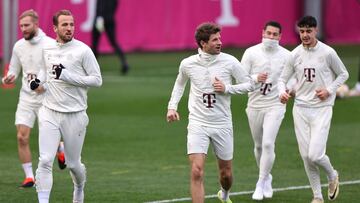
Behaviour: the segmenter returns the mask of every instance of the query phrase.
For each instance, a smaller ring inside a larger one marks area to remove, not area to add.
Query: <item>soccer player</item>
[[[271,198],[273,194],[272,185],[272,177],[270,173],[275,160],[275,140],[286,110],[286,106],[280,102],[278,98],[277,81],[285,65],[290,56],[290,51],[278,45],[281,38],[281,26],[278,22],[270,21],[265,24],[262,33],[262,43],[258,44],[247,49],[242,58],[241,63],[251,76],[257,82],[255,91],[249,92],[249,97],[246,111],[251,132],[254,143],[254,151],[255,157],[259,170],[259,177],[257,182],[255,191],[251,197],[255,200],[261,200],[264,198]]]
[[[39,111],[39,163],[36,172],[36,187],[38,195],[38,199],[40,203],[48,203],[53,182],[52,173],[52,168],[57,146],[62,136],[64,145],[67,167],[70,171],[74,186],[73,198],[73,202],[80,203],[84,202],[84,189],[86,178],[86,170],[84,165],[81,161],[81,153],[88,123],[88,117],[86,112],[87,106],[87,92],[90,87],[98,87],[102,85],[102,79],[98,63],[91,49],[83,43],[73,38],[75,25],[73,16],[69,10],[59,10],[53,17],[53,28],[56,35],[56,42],[45,45],[43,55],[47,71],[47,82],[42,85],[33,85],[35,91],[45,91],[45,95],[42,106]]]
[[[19,17],[19,24],[23,37],[23,38],[17,41],[14,46],[7,75],[2,78],[2,82],[5,84],[13,84],[19,76],[21,70],[22,72],[22,86],[20,92],[15,118],[15,123],[17,130],[18,152],[20,160],[26,177],[21,186],[22,187],[32,187],[34,184],[34,178],[31,157],[31,152],[29,144],[30,134],[35,122],[40,107],[43,99],[44,94],[38,94],[32,91],[29,86],[29,81],[37,78],[44,82],[44,74],[42,65],[44,64],[42,54],[42,47],[46,44],[55,41],[47,36],[39,27],[38,19],[39,19],[37,12],[31,9],[23,12]],[[63,169],[66,167],[64,158],[63,145],[62,143],[58,149],[58,157],[59,167]]]
[[[188,104],[189,114],[189,119],[187,139],[187,150],[191,172],[191,195],[193,203],[200,203],[204,202],[204,186],[203,182],[204,174],[204,166],[208,148],[211,142],[218,161],[221,189],[217,194],[222,203],[231,203],[229,196],[229,191],[232,184],[233,133],[231,112],[230,107],[230,97],[228,90],[233,78],[242,83],[238,84],[238,90],[245,93],[254,89],[254,83],[235,57],[221,52],[221,44],[220,27],[212,23],[203,23],[196,28],[195,38],[199,48],[197,54],[189,57],[182,60],[177,77],[168,106],[167,121],[170,122],[181,120],[177,111],[178,104],[183,94],[187,81],[190,80],[190,92]]]
[[[279,90],[279,96],[282,103],[286,103],[291,96],[286,92],[285,83],[294,72],[298,82],[296,90],[295,101],[293,109],[293,116],[296,136],[301,156],[303,160],[306,173],[310,182],[313,193],[313,198],[312,203],[320,203],[324,202],[321,191],[320,174],[319,168],[323,169],[326,173],[328,181],[328,200],[335,200],[339,192],[339,174],[333,167],[328,156],[325,154],[327,141],[332,117],[332,109],[335,100],[337,88],[347,80],[349,76],[347,70],[334,49],[321,42],[316,38],[317,30],[317,22],[315,18],[311,16],[306,16],[298,21],[297,25],[300,38],[302,43],[291,52],[292,57],[288,64],[284,69],[280,77],[278,86]]]

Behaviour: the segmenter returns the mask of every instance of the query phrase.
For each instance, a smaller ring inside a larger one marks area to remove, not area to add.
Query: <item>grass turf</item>
[[[128,55],[131,68],[129,75],[120,77],[120,64],[116,56],[108,55],[100,57],[99,62],[101,66],[104,82],[103,87],[90,89],[89,94],[89,107],[88,112],[90,120],[83,150],[82,158],[87,168],[86,202],[141,202],[189,197],[189,170],[186,151],[187,101],[187,91],[183,96],[179,109],[182,121],[168,125],[165,120],[167,105],[181,59],[194,53],[193,50],[183,52],[151,53],[133,53]],[[15,126],[13,125],[20,84],[18,83],[15,89],[1,89],[0,122],[1,151],[0,156],[0,202],[37,202],[35,189],[19,189],[18,187],[24,176],[18,159]],[[360,180],[359,148],[360,138],[360,116],[359,98],[336,100],[330,134],[327,147],[327,153],[336,169],[340,172],[341,181]],[[244,110],[246,106],[246,96],[234,96],[232,102],[235,142],[233,192],[253,190],[256,182],[258,173],[253,154],[253,145]],[[291,114],[292,103],[290,103],[276,142],[276,160],[272,173],[274,178],[273,187],[278,188],[293,186],[309,185],[298,150],[294,132]],[[72,183],[68,170],[60,171],[54,162],[54,183],[50,202],[72,202]],[[355,83],[358,73],[360,46],[337,46],[336,49],[350,73],[350,78],[347,82],[351,88]],[[312,195],[310,189],[275,192],[273,199],[263,202],[310,202]],[[215,194],[218,190],[216,161],[210,148],[205,171],[205,182],[206,194]],[[360,189],[359,184],[341,186],[338,202],[353,202],[357,200]],[[31,135],[31,143],[34,171],[37,167],[38,149],[38,131],[36,126]],[[253,202],[249,194],[232,197],[233,202]],[[228,49],[224,51],[234,55],[238,58],[242,57],[243,49]],[[216,198],[210,198],[205,202],[217,202]],[[327,181],[322,170],[322,183]],[[322,191],[326,198],[326,187]]]

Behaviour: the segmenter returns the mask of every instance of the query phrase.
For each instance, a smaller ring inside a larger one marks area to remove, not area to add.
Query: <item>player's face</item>
[[[57,41],[61,43],[65,43],[71,41],[73,37],[75,28],[74,25],[74,21],[73,16],[64,15],[60,15],[58,18],[58,25],[56,26],[54,26],[54,30],[57,35]]]
[[[35,23],[31,16],[26,16],[19,20],[19,23],[20,29],[25,40],[31,40],[35,35],[37,31],[38,27],[38,23]]]
[[[202,42],[203,51],[209,54],[215,55],[220,53],[221,51],[221,47],[222,43],[220,39],[221,39],[220,32],[219,32],[215,34],[211,34],[208,42]]]
[[[280,29],[276,27],[270,26],[271,25],[267,26],[265,30],[263,30],[262,37],[265,38],[276,40],[278,40],[279,41],[281,37]]]
[[[299,27],[299,32],[300,38],[302,42],[303,46],[308,47],[313,47],[315,46],[317,41],[316,38],[317,32],[317,28],[311,27]]]

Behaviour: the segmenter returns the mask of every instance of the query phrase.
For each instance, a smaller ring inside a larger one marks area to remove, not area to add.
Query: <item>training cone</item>
[[[1,84],[1,88],[6,89],[11,89],[15,87],[15,84]],[[9,68],[9,64],[6,64],[4,68],[3,75],[4,78],[7,74]]]

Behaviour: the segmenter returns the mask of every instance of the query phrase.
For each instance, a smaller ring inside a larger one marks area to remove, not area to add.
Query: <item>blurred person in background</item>
[[[111,45],[115,51],[119,58],[121,63],[120,72],[125,75],[129,70],[129,66],[125,54],[117,42],[116,37],[117,37],[116,32],[116,25],[115,18],[116,10],[118,6],[118,0],[97,0],[96,7],[96,14],[92,31],[92,48],[94,53],[97,58],[98,54],[98,50],[99,42],[101,35],[103,31],[105,32]]]

